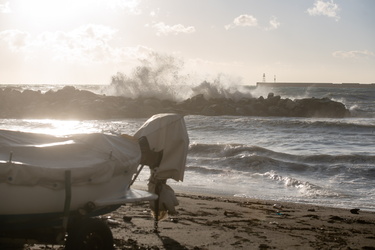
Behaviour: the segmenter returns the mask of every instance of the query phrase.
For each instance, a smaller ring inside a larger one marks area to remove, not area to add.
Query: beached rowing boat
[[[125,135],[85,134],[57,137],[50,135],[1,130],[0,137],[0,238],[5,239],[16,238],[33,239],[44,242],[61,243],[65,238],[65,233],[75,234],[73,228],[79,228],[78,223],[86,220],[91,217],[104,214],[114,210],[123,204],[135,202],[156,200],[159,196],[148,191],[135,190],[130,188],[137,174],[141,170],[140,165],[149,165],[153,170],[153,178],[164,181],[169,178],[182,181],[185,168],[186,156],[189,142],[183,116],[175,114],[160,114],[152,117],[132,136]]]

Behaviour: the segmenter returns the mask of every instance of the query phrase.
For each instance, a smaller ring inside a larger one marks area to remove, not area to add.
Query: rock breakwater
[[[139,98],[135,99],[118,96],[113,96],[99,95],[86,90],[80,90],[72,86],[67,86],[57,91],[50,90],[44,93],[40,91],[27,90],[21,91],[9,87],[0,90],[0,118],[14,118],[18,119],[33,118],[44,119],[42,118],[55,119],[111,119],[147,117],[157,113],[173,112],[188,115],[195,115],[218,116],[224,115],[235,116],[269,116],[292,117],[317,117],[340,118],[350,116],[349,111],[343,103],[338,102],[325,98],[308,98],[292,100],[288,98],[284,99],[271,93],[270,92],[266,98],[262,97],[256,98],[245,98],[235,101],[229,98],[224,98],[206,99],[203,94],[199,94],[193,97],[180,102],[165,100],[161,100],[154,98]]]

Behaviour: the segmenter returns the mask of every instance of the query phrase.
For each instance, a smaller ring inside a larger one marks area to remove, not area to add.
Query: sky
[[[263,81],[263,73],[267,82],[296,82],[375,83],[375,1],[370,0],[106,0],[0,0],[0,84],[109,84],[116,73],[132,74],[138,66],[146,65],[155,68],[175,64],[179,74],[197,81],[215,79],[224,79],[233,83],[253,85],[257,82]]]

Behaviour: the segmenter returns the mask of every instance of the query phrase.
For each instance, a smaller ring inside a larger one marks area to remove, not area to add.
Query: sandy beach
[[[259,200],[177,193],[177,197],[180,204],[177,208],[178,214],[159,222],[158,232],[154,233],[154,222],[151,216],[148,203],[126,205],[106,216],[107,221],[111,228],[116,245],[114,249],[193,249],[197,250],[210,249],[359,249],[375,249],[375,212],[371,212],[359,210],[358,213],[352,213],[351,209],[341,209],[289,203],[277,203]],[[31,245],[24,248],[33,250],[40,249],[62,249],[62,247],[54,246]]]

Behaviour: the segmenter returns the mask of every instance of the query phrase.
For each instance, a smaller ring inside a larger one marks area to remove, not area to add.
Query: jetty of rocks
[[[269,93],[267,97],[251,98],[243,98],[239,100],[234,100],[227,98],[206,99],[202,93],[183,101],[160,100],[155,98],[138,98],[134,99],[118,96],[111,96],[101,95],[85,90],[80,90],[72,86],[66,86],[61,89],[54,91],[51,90],[44,93],[40,91],[28,90],[20,91],[9,87],[0,90],[0,118],[9,118],[24,119],[28,118],[69,119],[99,119],[146,118],[158,113],[173,112],[188,115],[223,116],[268,116],[291,117],[316,117],[341,118],[350,116],[350,113],[343,103],[337,102],[327,98],[306,98],[293,100]]]

